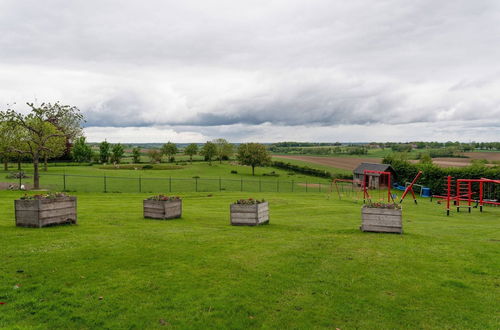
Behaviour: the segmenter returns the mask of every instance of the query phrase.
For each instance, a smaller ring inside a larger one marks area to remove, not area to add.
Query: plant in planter
[[[168,196],[160,194],[148,198],[143,201],[143,209],[145,218],[159,219],[169,219],[180,218],[182,214],[182,199],[177,196]]]
[[[51,225],[72,223],[77,224],[77,214],[76,210],[77,206],[77,198],[74,196],[69,196],[63,193],[47,193],[49,194],[26,195],[17,200],[14,201],[15,207],[15,212],[16,226],[31,227],[42,227]]]
[[[264,224],[269,224],[269,211],[268,202],[263,200],[258,200],[250,198],[248,199],[241,199],[230,205],[231,225],[245,225],[252,226]]]
[[[397,233],[402,234],[402,209],[401,205],[394,203],[373,203],[370,201],[362,207],[362,224],[360,228],[363,231],[374,232]]]

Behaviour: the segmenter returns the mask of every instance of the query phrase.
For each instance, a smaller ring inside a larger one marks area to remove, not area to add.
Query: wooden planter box
[[[15,212],[16,226],[29,227],[41,227],[60,224],[77,223],[77,198],[73,196],[68,196],[64,197],[50,198],[45,199],[15,200]]]
[[[362,224],[360,229],[365,232],[376,232],[393,233],[397,233],[402,234],[402,209],[390,209],[376,208],[362,207]]]
[[[147,199],[143,201],[144,218],[161,219],[169,219],[180,218],[182,214],[182,200],[165,201],[153,200],[147,200]]]
[[[231,223],[233,225],[243,225],[252,226],[265,224],[269,224],[269,212],[268,201],[263,203],[255,204],[251,205],[233,204],[230,205]]]

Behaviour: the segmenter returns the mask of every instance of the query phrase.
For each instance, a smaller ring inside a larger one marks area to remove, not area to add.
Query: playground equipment
[[[400,202],[401,204],[408,193],[409,192],[411,192],[415,204],[417,204],[417,200],[414,192],[413,187],[422,174],[422,171],[419,171],[415,177],[412,181],[406,188],[400,200]],[[421,189],[422,191],[422,188]]]
[[[433,198],[446,200],[446,208],[447,214],[449,217],[451,203],[453,202],[457,209],[457,212],[460,212],[460,208],[467,208],[470,214],[472,207],[476,208],[479,207],[481,213],[484,205],[489,205],[500,206],[500,203],[496,197],[496,192],[497,184],[500,184],[500,180],[494,180],[485,178],[477,179],[458,179],[454,180],[451,176],[447,176],[446,181],[446,195],[431,195],[431,202]],[[489,189],[488,198],[484,198],[485,190],[485,185],[488,185]],[[459,202],[466,202],[466,206],[461,206]],[[495,184],[494,188],[490,187]],[[475,206],[471,205],[475,202]]]
[[[373,176],[373,174],[378,174],[379,176],[386,175],[387,177],[388,200],[386,201],[390,202],[393,198],[391,194],[391,172],[380,171],[368,170],[364,170],[364,174],[363,181],[361,185],[363,189],[363,202],[365,203],[367,199],[370,200],[371,198],[368,192],[368,188],[370,184],[370,176]]]
[[[336,190],[340,200],[345,197],[349,199],[353,199],[356,201],[359,199],[361,190],[360,190],[359,186],[359,182],[355,181],[356,180],[340,179],[334,179],[332,183]]]

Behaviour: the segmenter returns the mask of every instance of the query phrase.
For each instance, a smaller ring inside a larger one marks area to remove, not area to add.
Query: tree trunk
[[[44,157],[44,171],[48,171],[48,157],[46,154]]]
[[[21,170],[21,157],[19,156],[17,160],[17,163],[18,167],[17,167],[20,172]]]
[[[8,171],[8,160],[4,160],[4,170],[7,171]]]
[[[256,166],[252,165],[252,176],[256,175],[255,174],[255,170],[254,172],[255,167]]]
[[[190,155],[190,161],[192,164],[192,161],[193,155]]]
[[[40,188],[39,181],[39,159],[38,155],[34,155],[33,160],[34,175],[33,177],[34,189],[38,189]]]

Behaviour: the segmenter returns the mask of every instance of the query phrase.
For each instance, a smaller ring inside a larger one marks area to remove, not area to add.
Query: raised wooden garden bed
[[[269,224],[269,211],[268,202],[263,202],[261,203],[248,205],[244,204],[231,204],[230,208],[231,220],[231,225],[243,225],[252,226],[265,224]]]
[[[180,218],[182,215],[182,199],[170,200],[159,200],[147,199],[143,201],[144,218],[161,219],[169,219]]]
[[[373,232],[396,233],[402,234],[402,209],[397,209],[377,208],[362,206],[362,224],[360,229],[365,232]]]
[[[77,198],[73,196],[63,196],[63,197],[31,199],[23,199],[15,200],[15,212],[16,226],[29,227],[41,227],[60,224],[77,223]]]

